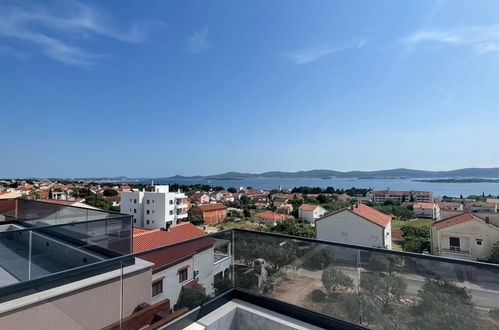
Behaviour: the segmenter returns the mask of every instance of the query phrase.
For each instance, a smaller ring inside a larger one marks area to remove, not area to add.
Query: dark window
[[[137,203],[137,201],[138,200],[134,199],[134,203]]]
[[[152,296],[155,296],[163,292],[163,283],[162,279],[157,281],[152,284]]]
[[[146,200],[146,203],[149,204],[150,202],[150,200]]]
[[[188,276],[188,269],[187,268],[179,270],[179,283],[186,281]]]
[[[460,251],[460,238],[456,237],[449,237],[449,242],[450,250],[455,251]]]
[[[148,210],[146,210],[146,214],[150,214],[150,211]]]
[[[136,210],[137,209],[134,209],[134,213],[137,213]]]
[[[170,215],[173,215],[173,211],[171,209],[169,212]]]
[[[476,239],[476,244],[478,245],[482,245],[482,241],[484,240],[481,239]]]
[[[173,200],[170,200],[169,203],[171,206],[173,204]]]
[[[148,219],[146,222],[148,226],[150,222],[150,221]]]

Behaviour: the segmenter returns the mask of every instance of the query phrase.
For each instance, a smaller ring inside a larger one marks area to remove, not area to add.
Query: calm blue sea
[[[378,190],[386,189],[397,190],[416,190],[431,191],[434,195],[439,196],[445,195],[458,197],[461,195],[466,196],[474,194],[499,195],[499,183],[438,183],[416,182],[411,179],[365,179],[343,178],[319,179],[299,178],[288,179],[282,178],[253,178],[255,179],[231,180],[212,180],[210,181],[201,179],[155,179],[154,184],[170,184],[174,183],[183,184],[210,184],[213,186],[222,186],[226,188],[230,187],[249,186],[262,189],[291,188],[300,186],[319,187],[326,187],[331,186],[335,188],[341,188],[345,189],[353,187],[362,188],[372,188]],[[151,180],[144,180],[139,183],[149,183]]]

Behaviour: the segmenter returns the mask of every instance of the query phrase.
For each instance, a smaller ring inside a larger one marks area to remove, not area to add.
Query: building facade
[[[325,216],[315,221],[316,233],[316,238],[322,240],[349,244],[392,249],[391,238],[391,216],[382,213],[370,207],[360,203],[358,203],[349,207]]]
[[[120,208],[121,213],[133,215],[133,221],[135,226],[150,228],[163,228],[169,225],[174,225],[188,217],[188,203],[186,195],[180,192],[170,192],[168,184],[161,186],[154,186],[154,191],[123,191],[121,195]]]
[[[369,191],[366,195],[369,199],[375,203],[382,203],[387,200],[391,200],[401,202],[414,202],[433,203],[433,197],[431,192],[423,191],[412,191],[414,190],[406,191],[400,191],[384,190],[382,191]]]
[[[319,205],[309,204],[303,204],[299,207],[298,212],[298,214],[299,218],[303,219],[311,223],[314,223],[316,219],[320,218],[325,215],[327,211],[323,207]]]
[[[220,203],[213,204],[206,204],[198,205],[192,209],[192,216],[197,216],[203,219],[205,223],[214,223],[225,220],[227,217],[227,208],[224,204]]]
[[[427,218],[437,220],[441,219],[440,218],[440,207],[435,203],[415,203],[413,206],[413,210],[417,218]]]
[[[488,218],[483,219],[471,213],[462,213],[444,220],[434,222],[431,227],[431,240],[432,254],[448,257],[473,260],[488,258],[493,245],[499,241],[499,227],[491,222]]]

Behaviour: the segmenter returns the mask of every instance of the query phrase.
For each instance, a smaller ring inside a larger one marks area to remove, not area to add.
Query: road
[[[476,307],[487,310],[492,309],[499,309],[499,291],[480,288],[475,284],[469,285],[466,283],[460,282],[456,285],[467,288],[471,294],[472,300]],[[425,280],[422,276],[410,274],[397,274],[397,276],[403,278],[407,285],[407,294],[414,296],[417,296]],[[310,278],[316,280],[321,281],[322,271],[312,271],[301,268],[296,269],[289,269],[285,272],[296,274],[294,275]],[[337,268],[353,279],[354,285],[358,286],[359,278],[358,269],[351,267],[339,267]]]

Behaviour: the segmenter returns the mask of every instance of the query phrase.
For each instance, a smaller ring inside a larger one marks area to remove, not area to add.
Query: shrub
[[[317,302],[321,302],[325,300],[326,296],[324,292],[322,290],[318,289],[314,289],[311,293],[310,296],[312,300],[312,301]]]

